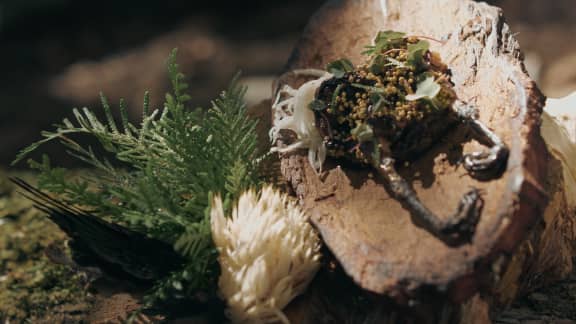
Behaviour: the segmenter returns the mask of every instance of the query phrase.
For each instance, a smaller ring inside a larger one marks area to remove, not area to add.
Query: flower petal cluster
[[[211,211],[211,222],[213,239],[218,250],[221,273],[219,280],[219,295],[228,303],[227,314],[234,323],[289,323],[282,310],[295,296],[303,293],[319,268],[320,242],[319,237],[300,208],[285,195],[269,187],[264,187],[260,193],[249,191],[242,194],[236,207],[229,218],[225,216],[222,200],[218,197],[214,199]]]

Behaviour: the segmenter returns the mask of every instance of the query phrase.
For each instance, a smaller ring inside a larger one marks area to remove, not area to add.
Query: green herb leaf
[[[357,126],[353,129],[351,131],[351,135],[356,138],[357,141],[361,143],[363,142],[372,141],[374,138],[374,133],[372,127],[366,123],[362,123]]]
[[[395,46],[402,41],[405,36],[405,33],[389,30],[379,32],[374,40],[374,46],[370,46],[366,47],[366,51],[361,54],[367,55],[371,55],[378,54],[386,50],[391,47]]]
[[[372,45],[370,45],[363,47],[366,49],[360,54],[370,56],[376,53],[376,47]]]
[[[354,66],[350,60],[344,58],[339,60],[329,63],[326,68],[327,71],[332,74],[337,78],[341,78],[348,72],[353,72],[354,70]]]
[[[386,65],[386,59],[385,57],[381,55],[377,55],[373,59],[369,69],[373,74],[377,75],[383,72],[384,68]]]
[[[338,85],[333,93],[330,106],[334,108],[336,107],[336,99],[339,95],[342,88],[343,88],[343,84],[342,83]]]
[[[309,103],[309,108],[314,111],[322,111],[326,109],[327,107],[326,103],[322,100],[316,99]]]
[[[408,52],[407,57],[407,63],[417,68],[423,66],[425,62],[424,57],[426,53],[429,49],[429,41],[421,40],[414,44],[408,44],[407,49]]]
[[[382,94],[377,92],[374,92],[370,94],[370,99],[373,104],[371,110],[372,114],[378,113],[380,111],[385,108],[386,105],[391,106],[392,104],[388,101],[385,98]]]
[[[404,38],[406,34],[405,33],[391,30],[385,30],[387,31],[382,31],[377,34],[375,42],[377,42],[375,43],[387,41],[385,42],[391,42],[399,40]]]
[[[428,76],[422,81],[417,84],[416,93],[407,95],[405,100],[412,101],[423,99],[421,98],[431,99],[435,98],[440,91],[442,87],[435,81],[433,76]]]
[[[369,92],[380,93],[384,93],[384,89],[383,88],[367,85],[362,84],[358,83],[351,83],[350,85],[353,87],[369,91]]]

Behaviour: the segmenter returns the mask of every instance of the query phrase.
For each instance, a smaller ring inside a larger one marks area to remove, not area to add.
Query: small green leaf
[[[333,93],[331,101],[331,107],[336,107],[336,99],[339,95],[342,88],[343,88],[343,84],[339,84],[336,88],[334,92]]]
[[[353,87],[369,91],[370,92],[380,93],[384,93],[384,89],[383,88],[367,85],[362,84],[358,83],[351,83],[350,85]]]
[[[372,61],[372,63],[370,66],[370,72],[371,72],[376,75],[381,74],[383,71],[386,64],[385,58],[381,55],[376,55]]]
[[[374,133],[372,127],[366,123],[362,123],[364,124],[360,124],[353,129],[351,131],[351,135],[356,138],[357,141],[361,143],[363,142],[372,141],[374,138]]]
[[[326,103],[324,101],[317,99],[316,99],[311,102],[310,101],[309,107],[311,110],[318,111],[322,111],[326,109],[327,107]]]
[[[429,49],[429,44],[426,40],[421,40],[414,44],[408,44],[407,49],[408,52],[407,57],[407,63],[415,67],[419,67],[424,65],[424,57],[426,53]]]
[[[353,72],[354,70],[354,66],[350,60],[344,58],[339,60],[329,63],[326,68],[327,71],[332,74],[337,78],[341,78],[348,72]]]
[[[382,94],[378,93],[371,93],[370,96],[370,101],[374,104],[375,104],[383,98]]]
[[[384,109],[386,105],[391,106],[392,104],[388,101],[385,98],[382,94],[377,92],[374,92],[370,94],[370,99],[373,104],[371,109],[372,113],[373,114],[377,113],[383,109]]]
[[[376,43],[384,41],[390,42],[396,40],[400,40],[404,38],[406,34],[402,32],[399,32],[391,30],[385,30],[387,31],[382,31],[377,34],[375,42]]]
[[[433,76],[429,76],[422,81],[417,84],[416,93],[407,95],[405,100],[412,101],[418,100],[424,98],[431,99],[435,98],[440,91],[442,87],[435,81]]]
[[[371,45],[363,47],[366,49],[360,54],[365,55],[369,56],[374,54],[375,52],[376,47],[372,45]]]
[[[402,42],[404,37],[405,37],[405,33],[389,30],[385,31],[379,32],[374,40],[374,46],[368,46],[366,50],[362,54],[368,55],[372,55],[381,53],[391,47],[396,47]]]

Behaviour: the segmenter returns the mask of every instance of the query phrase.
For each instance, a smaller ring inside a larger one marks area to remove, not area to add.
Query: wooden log
[[[560,100],[552,99],[548,101],[545,112],[542,116],[541,132],[551,154],[548,165],[548,177],[545,185],[550,202],[542,217],[513,256],[495,292],[501,305],[508,305],[518,295],[522,295],[567,276],[574,271],[573,259],[576,255],[576,166],[574,162],[576,158],[576,119],[574,115],[574,109],[576,105],[576,93]]]
[[[360,64],[363,46],[368,45],[379,30],[395,30],[442,40],[443,44],[432,42],[432,50],[438,52],[452,71],[458,97],[479,106],[481,120],[502,137],[511,151],[506,171],[500,178],[489,181],[479,181],[470,177],[457,162],[463,154],[480,148],[478,144],[468,139],[466,131],[456,130],[412,164],[400,170],[426,205],[442,216],[452,212],[461,196],[471,186],[482,189],[485,206],[473,242],[452,248],[413,223],[409,213],[389,194],[372,170],[359,168],[329,159],[322,174],[318,175],[309,165],[305,152],[283,155],[281,161],[282,172],[320,232],[326,244],[345,271],[360,287],[377,295],[390,298],[400,305],[412,305],[441,297],[458,304],[481,292],[459,308],[459,318],[485,318],[493,305],[506,306],[518,295],[546,282],[560,278],[572,269],[574,226],[574,215],[566,204],[562,166],[548,151],[540,133],[541,116],[544,98],[525,71],[519,46],[498,8],[467,0],[331,0],[311,18],[287,65],[286,72],[303,68],[323,68],[329,62],[344,57]],[[295,87],[304,81],[285,73],[276,85],[288,84]]]

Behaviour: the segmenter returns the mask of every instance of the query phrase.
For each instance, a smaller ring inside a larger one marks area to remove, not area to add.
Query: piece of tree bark
[[[504,306],[510,303],[516,295],[520,295],[530,292],[539,287],[565,277],[574,271],[573,259],[576,255],[576,164],[576,141],[574,109],[576,105],[576,93],[571,96],[561,99],[552,99],[548,100],[542,119],[541,132],[551,155],[548,165],[548,177],[545,185],[550,202],[540,221],[531,231],[528,237],[517,250],[507,268],[495,290],[499,304]]]
[[[541,223],[548,201],[547,189],[559,185],[547,183],[548,161],[552,160],[539,133],[540,118],[544,99],[534,83],[525,72],[519,47],[498,8],[467,0],[333,0],[327,2],[309,22],[286,67],[286,71],[302,68],[322,68],[331,61],[345,57],[356,63],[361,63],[363,46],[370,44],[379,30],[396,30],[412,35],[431,37],[444,42],[431,42],[431,50],[438,52],[453,74],[452,78],[458,97],[479,107],[480,119],[497,133],[511,149],[507,169],[501,177],[490,181],[476,181],[457,163],[462,154],[480,149],[479,144],[469,140],[466,130],[458,129],[451,133],[416,161],[399,171],[407,178],[425,205],[439,215],[451,214],[462,195],[472,186],[483,190],[484,208],[472,243],[451,248],[413,223],[410,215],[387,191],[373,171],[328,160],[323,173],[319,175],[311,168],[304,152],[284,155],[281,161],[282,171],[330,249],[348,274],[361,287],[371,292],[389,297],[401,304],[434,298],[440,293],[457,302],[464,300],[480,290],[491,291],[498,286],[494,281],[506,271],[509,257],[529,235],[554,240],[554,230],[549,234],[533,225]],[[296,86],[303,81],[286,74],[277,83]],[[517,283],[522,276],[516,275],[509,278]],[[559,212],[548,209],[552,219]],[[522,263],[520,273],[526,269],[526,263]]]

